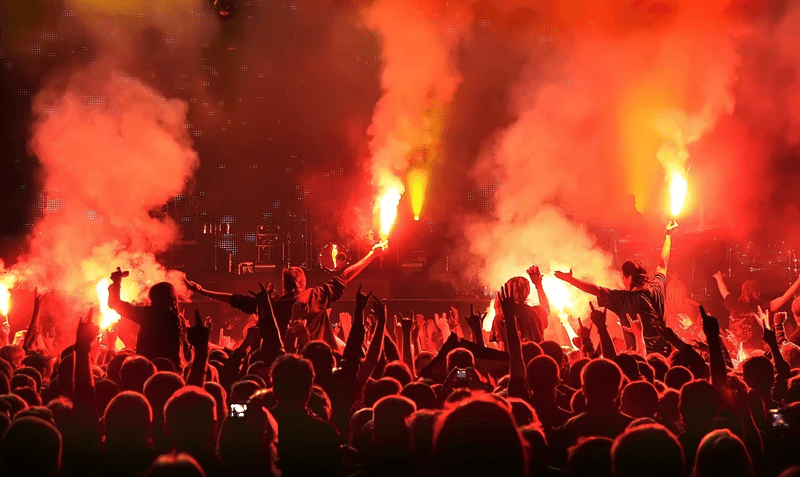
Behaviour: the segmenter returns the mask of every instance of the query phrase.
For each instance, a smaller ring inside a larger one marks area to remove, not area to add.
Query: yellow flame
[[[670,180],[670,190],[671,212],[674,218],[681,212],[687,195],[688,186],[685,176],[678,171],[673,171]]]
[[[493,298],[490,302],[486,311],[487,315],[483,323],[483,331],[487,332],[491,332],[494,319],[496,315],[495,306],[495,299]]]
[[[544,289],[551,307],[559,316],[565,313],[565,311],[572,308],[573,298],[573,293],[565,282],[551,275],[543,276],[542,283]]]
[[[380,232],[381,241],[386,241],[394,225],[398,212],[398,208],[402,193],[400,188],[394,187],[390,187],[381,198],[379,202]]]
[[[11,303],[10,296],[10,291],[13,286],[14,282],[14,276],[8,275],[0,278],[0,315],[7,316],[9,312]]]
[[[418,221],[420,218],[428,182],[428,173],[426,169],[416,168],[409,171],[407,178],[409,197],[415,221]]]
[[[99,325],[102,331],[109,328],[120,320],[121,316],[113,310],[108,307],[108,295],[109,297],[108,287],[111,283],[108,278],[104,278],[97,283],[96,288],[100,310],[100,314]]]

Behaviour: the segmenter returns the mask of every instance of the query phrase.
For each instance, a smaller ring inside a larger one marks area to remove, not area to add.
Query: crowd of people
[[[122,302],[118,291],[126,273],[118,269],[110,275],[109,306],[140,326],[137,346],[118,350],[99,342],[100,331],[92,312],[80,319],[73,342],[56,356],[38,344],[37,305],[23,343],[0,347],[0,475],[61,476],[346,476],[568,475],[573,476],[800,476],[800,347],[784,331],[786,319],[772,308],[757,309],[763,348],[740,362],[727,352],[718,320],[700,308],[701,339],[687,342],[664,319],[670,226],[661,262],[652,278],[641,265],[628,261],[622,268],[626,290],[611,290],[579,280],[567,271],[556,275],[598,299],[581,321],[572,347],[543,339],[549,310],[538,267],[529,268],[529,278],[512,278],[496,294],[497,311],[490,334],[483,331],[486,314],[465,312],[466,333],[461,331],[458,309],[438,317],[404,316],[358,286],[353,312],[335,330],[325,312],[386,244],[378,244],[369,255],[323,285],[308,288],[301,268],[283,270],[281,296],[270,283],[248,296],[208,290],[187,280],[188,288],[258,317],[231,349],[210,342],[211,321],[197,313],[190,321],[183,317],[174,287],[164,282],[150,288],[148,306]],[[626,338],[615,344],[609,332],[611,311],[620,318]],[[532,282],[540,298],[537,308],[525,304]],[[800,316],[800,299],[791,306]]]

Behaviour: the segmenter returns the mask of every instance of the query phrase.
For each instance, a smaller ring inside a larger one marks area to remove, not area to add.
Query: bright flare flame
[[[687,193],[688,185],[685,176],[677,171],[673,171],[670,180],[670,190],[671,212],[674,218],[681,212],[683,207]]]
[[[410,170],[407,177],[407,183],[410,201],[415,221],[418,221],[420,218],[428,182],[428,174],[427,170],[419,168]]]
[[[565,313],[565,311],[572,308],[573,293],[565,282],[551,275],[543,276],[542,283],[546,294],[551,307],[560,316]]]
[[[390,187],[381,198],[379,202],[380,232],[381,241],[386,241],[394,225],[397,216],[398,208],[402,193],[400,188]]]
[[[4,316],[8,316],[10,308],[10,291],[13,286],[14,282],[14,278],[11,274],[4,277],[0,277],[0,315]]]
[[[104,330],[112,326],[120,320],[121,316],[113,310],[108,307],[108,299],[109,295],[108,288],[111,282],[108,278],[104,278],[97,283],[96,290],[99,302],[100,312],[100,319],[99,321],[101,330]]]
[[[496,315],[495,306],[495,299],[493,298],[490,302],[486,311],[487,315],[483,323],[483,331],[488,333],[492,331],[492,326]]]

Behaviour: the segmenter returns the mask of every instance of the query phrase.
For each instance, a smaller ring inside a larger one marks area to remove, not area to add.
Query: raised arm
[[[374,305],[373,309],[376,317],[376,325],[375,330],[364,360],[358,375],[358,389],[362,389],[377,365],[379,359],[383,348],[383,336],[385,332],[386,322],[386,305],[373,296]]]
[[[637,312],[635,320],[629,315],[631,314],[626,315],[631,326],[629,327],[622,326],[623,330],[634,335],[636,347],[636,353],[646,358],[647,354],[646,345],[643,330],[643,326],[640,315]]]
[[[587,293],[591,294],[597,297],[601,294],[601,288],[594,284],[580,280],[574,277],[572,270],[568,272],[557,271],[553,273],[555,277],[564,281]]]
[[[539,301],[539,305],[544,309],[548,317],[551,313],[551,309],[550,304],[544,289],[542,285],[542,276],[540,271],[538,267],[534,265],[529,268],[527,272],[531,280],[537,291]]]
[[[226,303],[230,304],[233,293],[215,291],[209,290],[204,289],[201,285],[196,282],[187,279],[183,279],[188,289],[201,295],[210,298]]]
[[[595,326],[600,339],[600,344],[603,358],[612,359],[617,355],[611,336],[608,331],[606,323],[607,315],[607,308],[600,310],[595,308],[593,303],[590,302],[591,313],[590,314],[590,319]]]
[[[711,375],[711,382],[716,388],[721,390],[727,386],[728,380],[724,357],[722,353],[722,346],[720,338],[720,330],[718,321],[713,317],[707,314],[701,305],[700,310],[702,317],[702,326],[707,342],[709,350],[709,360]]]
[[[96,341],[99,333],[99,326],[94,322],[92,309],[90,309],[88,315],[79,321],[76,333],[76,340],[73,348],[74,358],[73,383],[75,398],[75,405],[85,411],[90,411],[95,414],[95,398],[93,384],[93,377],[91,371],[90,352],[92,344]]]
[[[40,306],[43,296],[38,293],[38,289],[34,289],[34,305],[30,323],[23,342],[23,348],[26,352],[29,351],[40,332],[39,319],[39,314]]]
[[[720,270],[713,275],[719,291],[724,301],[727,297],[731,294],[726,285],[724,281],[724,276]]]
[[[108,298],[108,306],[119,314],[121,317],[129,319],[140,325],[142,320],[138,307],[122,300],[120,296],[121,284],[121,280],[129,275],[129,271],[122,271],[119,267],[110,275],[111,284],[108,288],[109,293]]]
[[[800,276],[798,276],[794,283],[790,286],[782,296],[777,298],[770,301],[770,311],[774,312],[781,308],[784,304],[788,302],[791,298],[798,290],[800,287]]]
[[[264,361],[268,364],[281,354],[284,346],[281,337],[275,316],[270,295],[271,287],[269,283],[266,288],[263,284],[259,283],[260,291],[252,294],[256,297],[258,317],[258,325],[262,340],[261,354]]]
[[[678,227],[677,222],[673,220],[667,225],[665,235],[665,240],[662,249],[660,260],[655,273],[661,273],[666,277],[667,270],[667,266],[669,262],[671,246],[671,238],[673,230]]]
[[[402,312],[399,316],[403,338],[402,343],[402,357],[403,361],[408,367],[414,377],[415,377],[414,362],[414,358],[411,343],[411,332],[413,324],[412,319],[404,316],[403,317]]]
[[[517,316],[518,306],[514,301],[512,295],[505,285],[501,289],[497,298],[500,302],[506,326],[506,344],[509,355],[509,378],[516,383],[524,383],[526,376],[526,368],[522,352],[521,343],[517,326]],[[511,390],[511,385],[508,389]]]
[[[345,284],[349,283],[353,279],[359,274],[381,253],[386,249],[388,242],[385,241],[374,245],[370,251],[360,260],[347,268],[342,272],[341,276]]]
[[[199,387],[203,387],[209,352],[208,345],[211,327],[211,319],[206,317],[205,324],[198,310],[195,310],[195,325],[186,329],[186,339],[194,349],[192,363],[187,379],[186,385],[194,385]]]
[[[482,326],[485,319],[488,313],[482,313],[484,315],[476,314],[474,310],[474,305],[470,305],[470,314],[467,318],[467,323],[470,328],[472,332],[473,338],[473,342],[481,347],[485,347]]]

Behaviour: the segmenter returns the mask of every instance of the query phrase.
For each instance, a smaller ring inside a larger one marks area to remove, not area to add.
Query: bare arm
[[[382,351],[383,343],[383,336],[385,332],[386,322],[386,306],[376,298],[374,298],[374,310],[377,322],[376,327],[365,358],[360,369],[358,377],[358,389],[363,389],[363,387],[376,367]]]
[[[198,310],[195,310],[195,325],[186,330],[186,336],[187,340],[194,350],[191,368],[187,377],[186,384],[203,387],[208,358],[208,343],[211,327],[211,320],[207,317],[205,325]]]
[[[713,275],[719,291],[723,299],[723,300],[731,294],[726,285],[724,281],[724,275],[719,271]]]
[[[233,295],[232,293],[224,292],[213,291],[204,289],[201,285],[193,281],[187,279],[183,279],[188,289],[201,295],[210,298],[229,304]]]
[[[548,317],[551,313],[551,309],[550,304],[544,289],[542,285],[542,276],[538,267],[536,266],[531,266],[527,271],[528,274],[537,291],[539,301],[539,305],[544,309]]]
[[[770,301],[770,311],[774,312],[781,308],[797,291],[800,286],[800,275],[797,280],[790,286],[782,296],[777,298]]]
[[[41,301],[43,296],[39,294],[38,289],[34,291],[34,305],[31,320],[23,342],[23,348],[26,352],[29,351],[35,340],[40,333],[39,320],[38,320]]]
[[[669,262],[671,246],[671,236],[674,229],[678,227],[677,222],[673,220],[667,225],[666,230],[666,234],[659,263],[656,270],[656,273],[661,273],[666,277],[667,270],[667,266]]]
[[[517,306],[506,286],[502,286],[498,298],[500,301],[506,325],[506,344],[509,355],[509,379],[519,382],[524,382],[526,377],[526,368],[522,352],[521,343],[517,327]]]
[[[347,268],[342,272],[341,277],[345,284],[349,283],[353,279],[365,269],[374,259],[378,254],[385,250],[387,246],[387,242],[382,242],[373,246],[369,253],[360,260]]]
[[[593,295],[597,297],[602,293],[600,287],[594,284],[584,281],[578,279],[573,276],[572,271],[568,272],[555,271],[555,277],[567,282],[568,283],[585,292]]]
[[[603,357],[609,359],[616,357],[616,350],[607,328],[606,322],[607,308],[602,311],[594,308],[594,304],[590,302],[591,311],[590,318],[597,329],[597,332],[600,338],[600,344]]]

